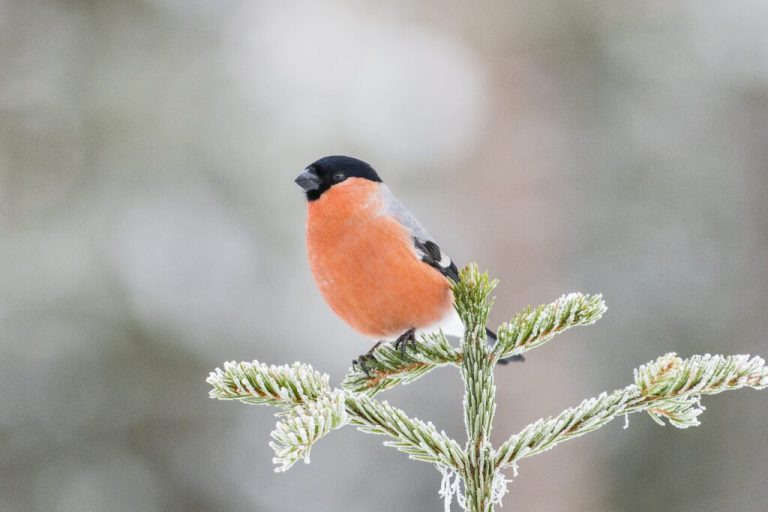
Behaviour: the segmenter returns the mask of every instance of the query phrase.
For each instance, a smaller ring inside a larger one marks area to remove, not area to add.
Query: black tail
[[[498,364],[506,365],[510,362],[524,362],[525,360],[524,356],[520,355],[516,355],[505,358],[498,360]],[[497,340],[497,336],[494,332],[487,328],[486,327],[486,332],[491,344],[495,344]]]

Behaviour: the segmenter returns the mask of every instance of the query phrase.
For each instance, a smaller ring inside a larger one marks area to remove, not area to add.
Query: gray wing
[[[380,184],[383,203],[383,213],[397,219],[412,235],[415,251],[422,261],[436,269],[455,282],[459,282],[459,274],[456,266],[448,255],[444,253],[419,221],[407,210],[384,183]]]

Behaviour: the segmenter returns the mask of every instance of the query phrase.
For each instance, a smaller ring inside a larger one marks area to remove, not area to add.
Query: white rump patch
[[[446,335],[460,338],[464,336],[465,327],[458,314],[453,307],[451,307],[449,313],[439,321],[432,325],[418,330],[418,333],[434,333],[441,331]]]

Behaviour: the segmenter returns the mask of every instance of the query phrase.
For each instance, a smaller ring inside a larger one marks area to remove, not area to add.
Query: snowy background
[[[494,435],[499,442],[529,422],[631,381],[631,369],[664,353],[768,353],[768,3],[759,0],[438,2],[182,0],[0,0],[0,511],[440,511],[438,473],[351,429],[335,432],[313,449],[312,464],[275,475],[267,442],[274,423],[270,410],[209,400],[204,377],[224,360],[307,361],[339,382],[351,360],[370,346],[331,314],[312,283],[303,246],[305,203],[293,179],[305,165],[326,154],[348,153],[369,161],[458,263],[477,262],[501,280],[492,321],[496,326],[529,303],[549,302],[566,291],[604,292],[610,311],[596,326],[573,331],[531,354],[527,363],[497,370],[499,407]],[[683,432],[635,415],[627,431],[620,422],[523,463],[504,504],[514,511],[763,511],[768,498],[768,397],[746,391],[708,399],[702,427]],[[443,369],[386,397],[410,413],[463,437],[458,372]]]

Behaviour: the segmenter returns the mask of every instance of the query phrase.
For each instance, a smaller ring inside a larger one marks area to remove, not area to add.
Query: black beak
[[[313,171],[309,169],[305,169],[295,180],[295,181],[305,192],[309,192],[319,190],[321,186],[321,181],[318,175]]]

